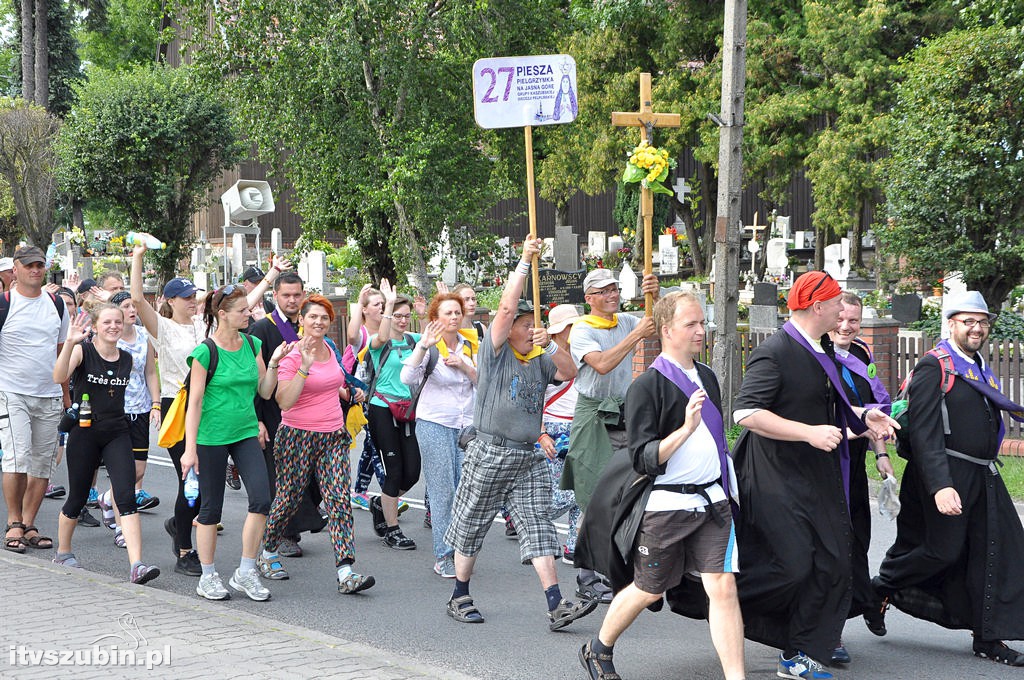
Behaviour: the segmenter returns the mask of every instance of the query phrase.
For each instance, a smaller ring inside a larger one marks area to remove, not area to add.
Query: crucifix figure
[[[636,112],[612,112],[612,126],[640,126],[641,141],[653,145],[653,128],[680,127],[680,115],[674,114],[654,113],[652,108],[651,73],[640,73],[640,110]],[[641,187],[640,211],[644,225],[644,275],[652,274],[652,232],[653,210],[653,192],[646,188]],[[645,314],[650,317],[653,312],[653,295],[648,293],[645,297]]]

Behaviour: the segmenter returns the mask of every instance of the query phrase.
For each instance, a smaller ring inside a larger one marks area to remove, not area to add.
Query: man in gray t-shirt
[[[522,561],[535,567],[548,604],[549,629],[557,630],[595,610],[597,600],[585,600],[575,603],[562,599],[554,558],[561,551],[558,538],[548,512],[551,501],[551,483],[544,452],[534,446],[543,430],[542,415],[546,385],[575,377],[577,371],[570,355],[553,344],[543,328],[534,328],[533,306],[520,299],[532,257],[540,251],[541,239],[526,239],[520,264],[510,275],[497,312],[481,343],[478,358],[478,388],[475,418],[477,436],[467,447],[453,505],[451,522],[443,540],[454,548],[456,580],[453,594],[447,605],[447,614],[461,623],[480,623],[484,620],[469,593],[469,583],[479,550],[500,506],[506,501],[517,528]]]

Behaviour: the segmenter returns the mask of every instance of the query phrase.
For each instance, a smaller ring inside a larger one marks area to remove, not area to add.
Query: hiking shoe
[[[99,500],[99,496],[98,491],[95,487],[91,487],[88,496],[86,504],[87,508],[97,509],[99,506],[98,502]]]
[[[202,576],[202,569],[196,550],[191,550],[184,555],[177,556],[176,565],[173,571],[188,576],[197,577]]]
[[[136,492],[136,501],[137,509],[141,511],[151,509],[159,505],[160,499],[157,497],[151,495],[143,489],[138,489]]]
[[[826,671],[820,663],[812,659],[802,652],[798,653],[788,660],[780,653],[777,673],[777,677],[799,680],[825,680],[834,678],[833,674]]]
[[[376,496],[370,500],[370,510],[372,518],[374,531],[379,537],[384,537],[387,532],[387,523],[382,508],[380,497]]]
[[[135,584],[141,585],[153,580],[160,575],[160,569],[156,566],[149,566],[142,564],[132,567],[130,574],[130,581]]]
[[[51,484],[47,486],[44,496],[45,498],[54,499],[58,499],[64,497],[66,494],[66,490],[64,486],[59,485],[55,486]]]
[[[973,643],[973,652],[977,657],[993,660],[1010,666],[1017,667],[1024,666],[1024,654],[1021,653],[1009,647],[1003,642],[999,640],[989,641],[983,641],[975,639]]]
[[[597,608],[598,604],[597,600],[581,600],[574,603],[563,598],[555,609],[548,612],[549,622],[549,629],[555,631],[567,626],[574,621],[587,615],[592,612]]]
[[[574,565],[574,550],[571,552],[567,545],[563,547],[562,560],[565,564]]]
[[[88,507],[83,507],[77,520],[79,525],[90,527],[100,527],[100,521],[95,518],[89,511]]]
[[[226,486],[234,490],[241,490],[241,482],[239,473],[237,467],[233,464],[229,463],[226,467],[225,480]]]
[[[847,650],[841,640],[840,643],[833,651],[831,657],[831,664],[847,664],[851,663],[851,658]]]
[[[397,505],[397,514],[401,515],[407,511],[410,507],[408,503],[403,499],[399,497]]]
[[[448,555],[441,559],[436,561],[433,569],[434,573],[442,577],[451,579],[456,578],[455,568],[453,555]]]
[[[354,572],[349,572],[345,579],[339,579],[338,584],[338,592],[344,594],[354,594],[369,589],[375,585],[375,578],[371,575],[361,575]]]
[[[289,538],[282,538],[279,544],[278,551],[279,555],[292,558],[302,557],[303,551],[296,540]]]
[[[595,574],[585,581],[577,575],[577,586],[576,593],[578,597],[582,599],[595,600],[601,604],[609,604],[613,598],[613,590],[607,586],[598,575]]]
[[[270,558],[265,558],[261,553],[257,559],[257,567],[262,577],[271,580],[285,580],[289,579],[289,574],[282,564],[277,554]]]
[[[399,528],[386,533],[382,540],[382,544],[390,548],[398,550],[412,550],[416,548],[416,543],[411,539],[405,536]]]
[[[358,508],[366,511],[370,511],[370,504],[371,500],[368,494],[364,492],[360,493],[353,492],[351,495],[351,504],[353,508]]]
[[[511,516],[510,516],[505,519],[505,537],[512,539],[518,539],[518,533],[515,526]]]
[[[237,568],[229,580],[229,585],[237,591],[243,592],[251,599],[255,601],[265,601],[270,599],[271,595],[270,591],[262,585],[258,572],[254,569],[244,575]]]
[[[213,600],[225,600],[230,599],[230,594],[224,586],[218,573],[214,572],[213,574],[201,576],[196,588],[197,594],[206,599]]]
[[[55,556],[52,560],[52,563],[68,567],[81,569],[83,568],[79,563],[72,552],[61,557]]]

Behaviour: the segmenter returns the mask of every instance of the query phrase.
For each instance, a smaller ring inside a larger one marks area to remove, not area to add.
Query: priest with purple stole
[[[858,434],[870,429],[874,438],[889,436],[898,425],[879,408],[851,405],[845,393],[829,332],[836,328],[842,308],[840,285],[827,272],[811,271],[796,279],[787,300],[792,316],[783,328],[758,346],[749,357],[740,393],[734,403],[733,420],[745,428],[733,450],[741,504],[736,526],[741,553],[738,585],[747,638],[781,649],[776,673],[783,678],[833,678],[821,663],[829,663],[851,606],[853,531],[850,515],[850,457],[846,429]]]
[[[726,443],[717,378],[708,366],[694,361],[704,345],[706,324],[701,302],[690,292],[673,292],[657,301],[653,314],[655,327],[661,332],[662,354],[629,387],[625,400],[627,434],[634,479],[639,475],[644,479],[643,491],[630,501],[628,509],[622,499],[616,513],[636,518],[622,523],[631,526],[630,555],[622,555],[632,576],[632,583],[618,578],[617,569],[609,569],[617,591],[598,635],[579,650],[579,660],[593,680],[616,677],[613,659],[614,643],[646,607],[658,606],[667,593],[670,603],[689,573],[699,573],[704,592],[699,593],[701,609],[706,598],[711,637],[727,680],[744,678],[743,627],[735,580],[739,561],[730,500],[735,500],[735,476]],[[594,496],[594,512],[588,511],[583,524],[609,514],[603,507],[614,494],[601,493]],[[592,540],[618,532],[592,529]],[[612,468],[601,480],[606,484]]]

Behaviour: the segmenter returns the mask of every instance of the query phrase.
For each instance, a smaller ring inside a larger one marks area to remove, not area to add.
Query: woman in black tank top
[[[74,385],[73,402],[80,404],[87,393],[92,409],[91,425],[73,427],[68,437],[67,458],[69,483],[68,496],[59,516],[57,552],[53,562],[79,568],[79,565],[70,547],[78,516],[85,504],[94,474],[102,462],[107,468],[131,566],[130,582],[143,584],[160,575],[157,567],[144,565],[141,559],[141,528],[135,500],[135,468],[127,418],[124,411],[124,394],[129,381],[132,365],[131,354],[116,347],[124,325],[123,311],[115,305],[99,304],[88,314],[83,312],[70,326],[65,343],[57,359],[53,374],[54,382],[62,383],[72,377]],[[95,334],[92,343],[85,342],[91,324]]]

